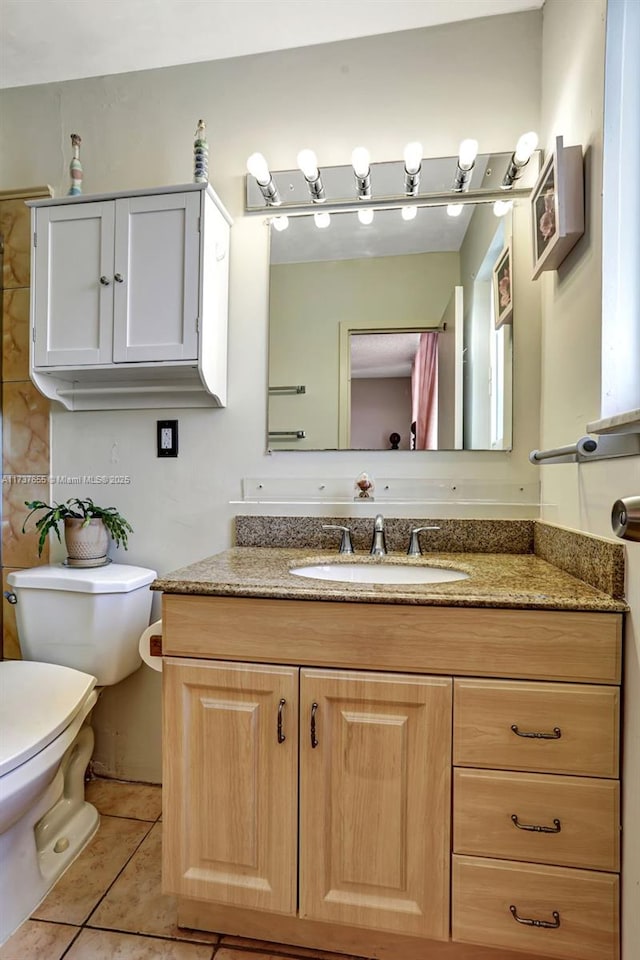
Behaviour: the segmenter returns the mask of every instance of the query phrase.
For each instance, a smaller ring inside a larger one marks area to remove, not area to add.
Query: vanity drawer
[[[617,875],[589,871],[461,856],[453,856],[452,937],[454,941],[532,952],[535,956],[562,958],[566,960],[618,960],[619,884]],[[513,915],[513,910],[521,920],[536,920],[555,925],[547,927],[519,922]]]
[[[455,853],[611,871],[619,870],[619,782],[615,780],[528,773],[513,773],[457,768],[454,772],[453,843]],[[531,826],[542,829],[524,829]]]
[[[619,692],[616,687],[576,684],[514,681],[460,679],[454,682],[454,765],[570,774],[614,778],[618,775]]]

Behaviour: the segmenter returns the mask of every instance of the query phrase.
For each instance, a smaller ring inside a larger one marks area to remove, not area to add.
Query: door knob
[[[105,286],[109,285],[110,282],[109,278],[104,275],[100,277],[100,283]]]
[[[124,282],[124,278],[123,277],[120,273],[116,273],[114,276],[115,281],[119,283],[123,283]]]

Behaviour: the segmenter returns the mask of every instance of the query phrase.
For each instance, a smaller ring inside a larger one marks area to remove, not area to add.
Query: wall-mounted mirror
[[[510,260],[503,255],[511,240],[511,216],[497,217],[490,202],[465,203],[455,216],[449,216],[446,206],[418,206],[412,219],[399,206],[376,210],[371,223],[362,223],[355,210],[331,212],[328,226],[319,229],[312,216],[290,216],[287,230],[271,229],[270,277],[268,447],[273,450],[395,449],[404,450],[507,450],[512,444],[512,319],[499,297],[511,299]],[[500,291],[494,273],[498,263],[502,271]]]

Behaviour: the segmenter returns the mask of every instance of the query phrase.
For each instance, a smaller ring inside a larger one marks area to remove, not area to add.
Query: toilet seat
[[[0,667],[0,775],[3,776],[36,755],[56,739],[83,709],[96,683],[95,677],[71,668],[56,664],[27,661],[2,661]]]

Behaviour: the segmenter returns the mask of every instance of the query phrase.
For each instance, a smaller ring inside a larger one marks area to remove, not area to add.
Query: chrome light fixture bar
[[[501,184],[502,189],[506,190],[510,190],[516,180],[520,178],[523,169],[528,163],[538,144],[538,135],[533,131],[529,131],[521,136],[517,142],[516,149],[512,156],[508,167]]]
[[[309,149],[304,149],[299,152],[297,158],[298,165],[304,176],[308,186],[312,202],[317,203],[321,203],[325,201],[325,193],[315,153]]]
[[[511,152],[478,156],[474,161],[472,178],[467,169],[465,190],[453,190],[450,185],[451,168],[457,168],[460,157],[423,159],[421,146],[417,145],[414,157],[405,149],[405,158],[366,164],[364,148],[355,156],[356,163],[328,166],[320,172],[314,155],[312,168],[305,162],[305,173],[298,167],[270,172],[266,160],[262,157],[262,167],[252,163],[246,178],[246,213],[282,218],[276,228],[286,226],[285,216],[297,216],[321,211],[332,212],[372,209],[405,208],[405,216],[410,215],[410,208],[440,206],[456,203],[484,203],[507,199],[502,182],[502,174],[512,158]],[[508,199],[528,198],[537,178],[540,162],[539,150],[532,158],[508,193]],[[463,154],[462,163],[470,168],[471,162]]]
[[[281,199],[272,177],[265,157],[261,153],[255,152],[247,159],[247,170],[255,179],[268,206],[279,206],[281,203]]]
[[[478,142],[473,139],[467,139],[462,141],[460,145],[457,166],[452,189],[455,192],[466,192],[469,188],[471,177],[478,151]]]

